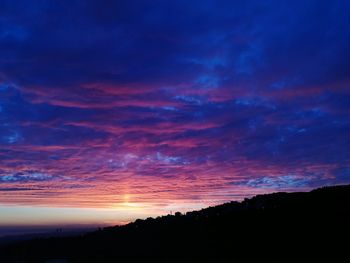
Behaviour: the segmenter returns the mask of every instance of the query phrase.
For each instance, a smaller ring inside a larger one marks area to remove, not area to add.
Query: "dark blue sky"
[[[168,209],[170,205],[185,209],[241,198],[252,194],[280,190],[292,191],[350,182],[350,1],[59,1],[3,1],[0,5],[0,204],[95,207],[107,207],[124,204],[145,209]]]

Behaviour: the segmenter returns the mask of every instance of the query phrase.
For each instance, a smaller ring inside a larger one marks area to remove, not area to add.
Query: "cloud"
[[[272,177],[266,176],[259,178],[255,179],[251,179],[246,182],[246,185],[250,187],[267,188],[281,189],[286,188],[295,188],[304,187],[308,185],[308,184],[312,179],[307,177],[301,176],[290,175],[286,175],[284,176]]]
[[[15,182],[19,182],[44,181],[52,180],[54,178],[50,175],[39,172],[31,171],[27,171],[25,172],[19,172],[11,174],[9,174],[3,173],[0,177],[0,182],[7,183]]]
[[[43,204],[71,204],[85,206],[105,206],[110,203],[123,202],[123,195],[129,194],[135,202],[151,203],[163,207],[176,202],[192,204],[200,200],[208,204],[242,198],[251,194],[281,189],[304,189],[324,184],[349,183],[346,169],[349,165],[350,134],[349,49],[350,44],[348,6],[344,1],[316,1],[285,3],[278,1],[246,1],[242,2],[205,0],[192,2],[184,1],[162,2],[136,1],[131,4],[126,1],[102,3],[95,1],[60,3],[17,1],[5,1],[0,11],[0,48],[3,54],[0,60],[0,158],[1,182],[3,189],[36,188],[42,191],[8,191],[10,195],[0,197],[0,203]]]
[[[37,189],[27,188],[23,187],[0,187],[0,192],[13,192],[22,191],[26,191],[39,190]]]

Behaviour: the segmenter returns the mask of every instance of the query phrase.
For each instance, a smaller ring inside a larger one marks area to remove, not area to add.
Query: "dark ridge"
[[[0,247],[0,262],[159,262],[341,262],[348,257],[350,225],[350,185],[325,187],[308,192],[288,193],[276,193],[256,196],[241,202],[232,202],[196,211],[189,212],[184,215],[178,212],[174,215],[170,215],[143,220],[139,219],[134,222],[124,226],[107,227],[97,231],[75,237],[43,238]]]

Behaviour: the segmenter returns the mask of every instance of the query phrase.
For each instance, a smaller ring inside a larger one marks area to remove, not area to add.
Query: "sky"
[[[282,1],[278,0],[216,1],[212,0],[144,1],[95,1],[1,0],[0,8],[0,225],[97,224],[115,224],[176,211],[187,211],[259,194],[280,191],[303,191],[322,186],[350,183],[350,1]]]

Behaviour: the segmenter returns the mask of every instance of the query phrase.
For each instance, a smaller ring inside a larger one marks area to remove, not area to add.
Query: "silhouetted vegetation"
[[[184,214],[178,213],[161,217],[139,220],[124,226],[108,227],[98,231],[76,237],[53,238],[30,240],[0,248],[0,262],[179,262],[321,262],[347,262],[349,245],[350,203],[350,186],[323,187],[307,193],[278,193],[258,196],[239,202],[232,202]]]

